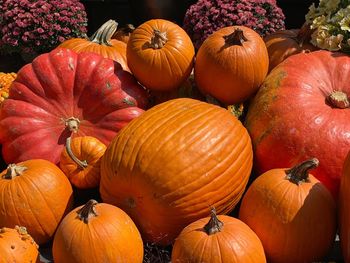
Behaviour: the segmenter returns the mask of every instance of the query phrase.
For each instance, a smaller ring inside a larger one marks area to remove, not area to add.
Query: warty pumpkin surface
[[[0,139],[4,159],[8,164],[36,158],[43,159],[58,163],[67,137],[72,136],[94,136],[104,144],[108,144],[121,128],[134,118],[142,114],[147,104],[148,95],[131,74],[123,70],[119,64],[94,53],[82,53],[78,54],[71,50],[62,48],[58,48],[48,53],[38,56],[33,62],[22,67],[12,85],[9,97],[3,104],[0,114]]]
[[[137,225],[145,240],[161,244],[170,244],[185,226],[196,220],[208,215],[208,207],[214,206],[219,213],[229,213],[238,202],[246,186],[252,165],[252,147],[248,133],[241,123],[227,110],[214,105],[192,99],[181,98],[168,101],[152,108],[126,126],[113,140],[102,157],[100,191],[103,201],[118,206],[128,213]]]
[[[245,124],[252,139],[254,150],[254,162],[258,175],[273,168],[290,167],[313,156],[320,160],[320,165],[313,171],[313,175],[328,187],[335,198],[337,198],[342,168],[347,152],[350,147],[350,125],[348,121],[350,115],[348,98],[350,94],[349,80],[350,76],[350,57],[344,54],[322,50],[309,53],[293,55],[277,66],[267,77],[249,107]]]

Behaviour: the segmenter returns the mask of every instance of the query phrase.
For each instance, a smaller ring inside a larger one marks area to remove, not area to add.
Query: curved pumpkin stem
[[[78,218],[87,224],[89,221],[91,217],[95,217],[98,215],[95,207],[98,203],[96,200],[92,199],[90,199],[82,208],[77,211]]]
[[[68,137],[66,140],[66,147],[65,147],[68,154],[71,159],[82,169],[84,169],[88,167],[88,164],[86,160],[81,161],[75,156],[71,148],[71,137]]]
[[[223,226],[223,222],[220,221],[217,217],[216,213],[216,209],[215,208],[211,208],[211,217],[209,221],[204,227],[205,232],[209,235],[212,235],[218,232],[220,232]]]
[[[328,102],[332,105],[330,106],[341,109],[349,108],[350,105],[349,100],[347,94],[341,91],[333,91],[327,98]]]
[[[229,46],[236,45],[243,45],[244,42],[248,40],[244,35],[242,30],[238,28],[234,30],[234,32],[228,35],[224,36],[225,41],[225,45]]]
[[[310,42],[311,36],[314,31],[315,30],[311,29],[309,24],[305,23],[304,23],[300,29],[297,35],[294,39],[299,45],[301,48],[305,42]]]
[[[131,33],[135,30],[135,27],[131,24],[127,24],[124,26],[119,30],[117,31],[119,31],[125,35],[127,35]]]
[[[110,42],[111,39],[116,30],[117,30],[118,24],[117,22],[111,19],[106,22],[90,37],[90,41],[101,45],[112,46],[112,45]]]
[[[309,170],[312,169],[316,168],[319,164],[319,160],[315,158],[314,158],[307,160],[297,165],[292,168],[285,171],[286,175],[286,177],[289,181],[298,185],[303,182],[307,182],[309,178],[308,179],[309,174]]]
[[[5,179],[13,179],[14,177],[19,176],[26,170],[27,170],[27,167],[14,164],[9,164],[7,167],[7,169],[6,174],[2,177]]]
[[[159,49],[163,47],[165,47],[164,46],[168,40],[167,37],[167,33],[165,32],[161,32],[160,30],[156,29],[154,29],[153,34],[154,34],[152,38],[151,39],[150,47],[152,47],[154,49]]]

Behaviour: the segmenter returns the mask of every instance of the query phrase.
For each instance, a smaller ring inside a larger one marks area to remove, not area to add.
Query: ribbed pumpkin
[[[239,218],[249,226],[258,236],[263,244],[268,262],[279,263],[313,262],[318,261],[325,257],[332,246],[335,238],[336,230],[336,206],[333,197],[324,185],[311,174],[308,173],[310,169],[317,167],[318,163],[318,159],[310,159],[299,164],[290,169],[273,169],[261,175],[251,184],[243,198],[239,213]]]
[[[126,56],[126,43],[120,40],[112,39],[113,34],[116,32],[118,24],[115,20],[107,20],[89,39],[81,38],[72,38],[65,41],[58,46],[64,48],[68,48],[78,53],[85,52],[93,52],[103,56],[105,58],[109,58],[115,61],[119,62],[124,70],[130,71],[127,65]]]
[[[264,249],[261,242],[257,236],[245,223],[235,218],[224,215],[216,215],[215,209],[211,209],[211,218],[204,218],[196,221],[184,228],[176,239],[172,251],[172,263],[182,263],[186,262],[195,263],[266,263]]]
[[[102,203],[98,204],[95,200],[90,200],[83,206],[77,208],[72,211],[64,218],[59,226],[55,235],[52,249],[53,257],[55,263],[105,263],[110,262],[141,263],[143,259],[143,243],[140,233],[131,219],[123,210],[111,205]]]
[[[39,262],[39,255],[38,246],[33,239],[28,233],[25,227],[14,226],[16,228],[8,228],[4,227],[0,229],[0,263],[32,263]]]
[[[242,102],[253,96],[267,75],[269,62],[268,53],[263,39],[252,29],[242,26],[229,26],[221,29],[215,32],[206,39],[198,50],[194,69],[195,79],[199,89],[204,93],[212,96],[223,103],[228,104],[234,104]]]
[[[34,159],[15,164],[10,164],[7,169],[0,174],[0,225],[7,227],[15,227],[16,225],[25,226],[30,234],[39,245],[48,242],[53,236],[59,223],[63,217],[72,207],[72,187],[65,175],[56,165],[46,160]]]
[[[97,139],[93,137],[89,136],[82,136],[84,137],[67,138],[66,143],[66,147],[62,152],[59,165],[62,170],[68,178],[69,180],[75,187],[83,189],[88,188],[93,188],[98,186],[100,181],[100,161],[106,149],[106,145]]]
[[[227,213],[232,210],[240,199],[247,183],[252,168],[252,148],[249,136],[243,125],[227,110],[214,105],[192,99],[183,98],[171,100],[155,106],[127,125],[111,142],[102,158],[100,190],[103,201],[120,207],[130,215],[147,241],[163,244],[170,244],[184,227],[196,220],[207,216],[209,206],[214,206],[219,213]]]
[[[339,224],[339,231],[340,243],[343,257],[345,262],[350,262],[350,201],[349,203],[350,197],[350,152],[349,152],[344,163],[343,171],[341,179],[339,194],[339,201],[338,210],[339,214],[338,218]]]
[[[9,89],[12,83],[17,76],[17,74],[13,72],[9,73],[0,72],[0,104],[7,98],[8,98],[9,93]]]
[[[132,72],[141,84],[151,90],[157,90],[168,91],[176,88],[188,78],[192,70],[195,51],[191,39],[183,29],[175,23],[161,19],[152,19],[142,24],[134,30],[129,39],[127,46],[127,59],[128,65]]]

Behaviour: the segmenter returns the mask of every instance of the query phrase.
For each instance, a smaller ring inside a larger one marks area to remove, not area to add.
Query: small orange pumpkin
[[[129,71],[126,60],[126,44],[123,42],[115,39],[111,39],[117,28],[117,22],[113,20],[107,20],[89,39],[79,38],[72,38],[65,41],[58,46],[62,48],[67,48],[72,50],[78,53],[85,52],[93,52],[103,56],[105,58],[109,58],[120,63],[123,69]]]
[[[69,136],[66,141],[66,148],[62,151],[60,161],[60,167],[65,174],[73,185],[78,188],[84,189],[89,188],[93,188],[98,186],[100,181],[100,160],[104,153],[106,149],[106,145],[104,144],[96,138],[89,136],[85,136],[81,137],[76,137],[72,139]]]
[[[187,34],[181,27],[174,23],[163,19],[152,19],[142,24],[134,30],[129,39],[127,46],[127,60],[129,68],[141,84],[151,90],[167,91],[175,89],[181,85],[189,76],[193,68],[194,54],[194,47],[190,38]]]
[[[77,208],[72,211],[64,218],[59,226],[55,235],[52,249],[53,257],[55,263],[89,263],[124,262],[141,263],[143,259],[143,242],[140,234],[134,223],[126,213],[117,207],[108,204],[98,203],[94,200],[90,200],[84,205]]]
[[[261,242],[258,237],[246,224],[239,220],[230,216],[222,215],[217,216],[215,209],[211,209],[211,218],[204,218],[196,221],[185,227],[175,241],[172,251],[172,262],[182,262],[201,263],[205,262],[216,263],[228,262],[235,263],[266,263],[264,249]]]
[[[39,262],[39,255],[38,246],[33,239],[28,233],[25,227],[15,226],[15,228],[8,228],[4,227],[0,229],[0,262],[3,263],[9,262],[20,263],[32,263]]]

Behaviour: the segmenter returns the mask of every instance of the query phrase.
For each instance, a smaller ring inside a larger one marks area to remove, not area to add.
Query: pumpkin
[[[52,238],[57,227],[60,221],[63,217],[72,207],[72,187],[65,175],[56,165],[46,160],[34,159],[15,164],[10,164],[7,169],[0,173],[0,225],[7,227],[15,227],[16,225],[25,226],[30,234],[39,245],[46,243]]]
[[[82,136],[84,137],[68,138],[67,137],[65,149],[62,152],[59,165],[62,170],[68,178],[71,183],[76,187],[81,189],[98,187],[100,179],[100,161],[106,149],[106,145],[101,142],[97,139],[93,137],[89,136]]]
[[[59,47],[64,48],[68,48],[78,53],[83,52],[94,52],[101,55],[105,58],[109,58],[121,64],[123,69],[129,71],[127,64],[126,57],[126,43],[112,38],[113,34],[116,32],[118,24],[115,20],[109,20],[103,24],[91,37],[87,39],[83,38],[73,38],[66,40],[59,45]]]
[[[0,256],[1,254],[0,263],[13,262],[33,262],[31,263],[39,262],[39,255],[38,246],[33,239],[28,233],[25,227],[14,226],[16,228],[8,228],[4,227],[0,229]]]
[[[269,71],[270,71],[283,61],[290,56],[295,54],[309,52],[317,50],[317,48],[310,43],[311,35],[311,31],[309,25],[304,24],[301,29],[297,29],[283,30],[278,31],[265,36],[264,39],[267,49],[269,57]]]
[[[181,27],[174,23],[163,19],[152,19],[142,24],[134,30],[129,39],[127,46],[127,59],[128,65],[131,71],[142,85],[151,90],[166,91],[175,89],[181,85],[189,76],[192,70],[195,51],[190,38],[187,34]]]
[[[268,262],[294,263],[297,262],[312,262],[319,261],[326,256],[333,244],[336,232],[336,207],[335,202],[331,194],[324,185],[311,174],[309,174],[309,170],[317,167],[319,161],[313,158],[296,165],[290,169],[283,169],[279,168],[273,169],[261,175],[250,185],[242,200],[239,213],[239,218],[249,226],[258,236],[263,244]]]
[[[141,263],[143,259],[143,242],[140,234],[134,223],[126,213],[120,209],[111,205],[102,203],[98,203],[94,200],[90,200],[84,205],[77,208],[72,211],[64,218],[59,226],[55,235],[52,249],[53,257],[55,263],[87,263],[124,262]]]
[[[257,236],[246,224],[239,220],[230,216],[222,215],[217,216],[215,209],[211,209],[211,214],[210,218],[204,218],[196,221],[185,227],[177,238],[173,246],[171,257],[173,262],[210,263],[223,263],[228,262],[233,263],[238,262],[253,263],[266,262],[264,250],[261,242]]]
[[[117,31],[113,34],[112,39],[115,39],[123,42],[127,44],[129,40],[129,38],[131,34],[135,29],[135,27],[131,24],[126,24],[126,25],[116,30]]]
[[[103,201],[118,206],[129,214],[138,227],[145,240],[153,243],[166,245],[172,242],[185,226],[196,220],[207,216],[207,208],[211,205],[215,207],[219,213],[225,214],[231,211],[241,198],[249,177],[252,166],[252,148],[248,133],[241,123],[227,109],[193,99],[179,98],[155,106],[124,127],[108,146],[101,162],[101,171],[100,192]]]
[[[243,102],[254,95],[265,78],[267,74],[269,61],[267,49],[263,40],[255,31],[244,26],[230,26],[218,30],[208,37],[203,43],[198,51],[194,68],[194,74],[196,83],[199,89],[206,95],[210,95],[225,104],[229,105]]]
[[[148,94],[137,82],[134,77],[112,61],[93,53],[82,53],[78,54],[71,50],[60,48],[39,56],[31,63],[21,68],[16,79],[12,84],[9,97],[3,104],[0,116],[0,139],[4,159],[8,164],[31,159],[45,159],[57,164],[68,136],[92,136],[106,144],[131,120],[143,113],[142,108],[147,107]]]
[[[9,90],[11,85],[15,78],[16,78],[17,74],[13,72],[9,73],[0,72],[0,104],[6,99],[8,98]]]
[[[350,194],[350,179],[349,181],[350,174],[350,151],[345,160],[341,180],[339,194],[338,212],[339,234],[341,249],[344,261],[345,262],[350,262],[350,206],[349,202]]]
[[[342,167],[350,145],[350,124],[346,121],[350,116],[348,97],[350,93],[350,89],[348,77],[350,73],[350,57],[344,54],[322,50],[309,53],[301,53],[290,57],[276,67],[269,75],[248,108],[245,124],[252,138],[255,156],[254,161],[256,173],[260,174],[273,168],[290,167],[312,156],[319,158],[320,164],[312,174],[328,187],[335,198],[337,198]],[[275,154],[270,154],[272,149]]]

